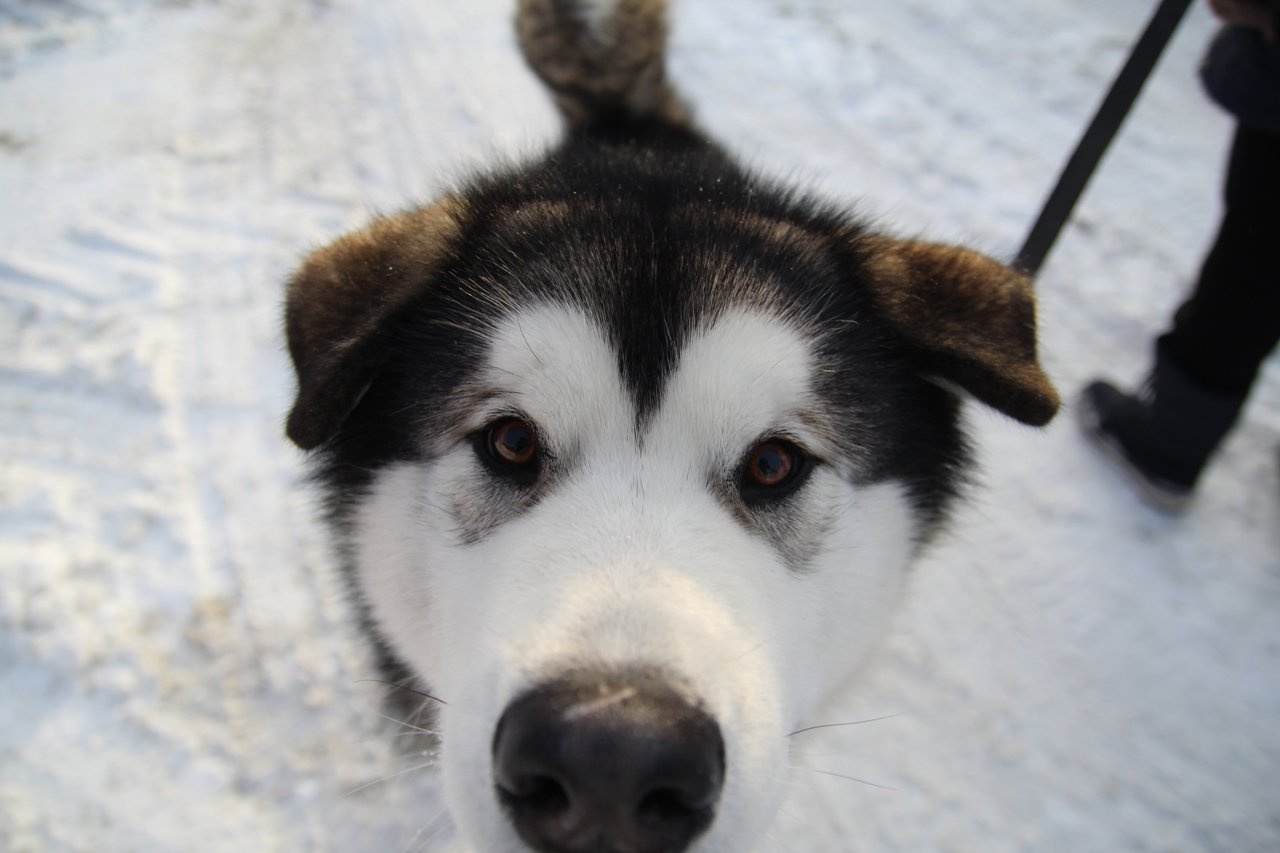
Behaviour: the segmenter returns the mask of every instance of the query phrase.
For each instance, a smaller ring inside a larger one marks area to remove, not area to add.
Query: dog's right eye
[[[805,482],[812,467],[812,458],[790,441],[778,437],[761,442],[750,451],[741,466],[739,474],[739,486],[742,497],[749,505],[758,505],[782,499],[791,494]]]
[[[541,454],[536,433],[531,424],[521,418],[508,417],[496,421],[478,432],[473,437],[478,455],[495,473],[513,480],[521,485],[530,485],[536,480]]]

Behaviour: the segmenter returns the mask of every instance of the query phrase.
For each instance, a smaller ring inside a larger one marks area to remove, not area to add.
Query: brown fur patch
[[[1014,270],[972,250],[915,241],[898,241],[883,237],[861,237],[858,246],[865,254],[869,287],[880,310],[903,337],[929,354],[930,367],[942,378],[955,382],[983,402],[1027,424],[1042,425],[1050,420],[1060,406],[1058,395],[1037,359],[1035,300],[1030,280]]]
[[[726,223],[734,230],[751,235],[768,244],[794,251],[801,250],[807,255],[816,257],[828,244],[828,237],[803,228],[792,222],[771,218],[752,212],[728,211],[719,216],[720,220]],[[706,210],[691,211],[691,215],[706,216]]]
[[[357,402],[372,370],[367,347],[383,321],[425,287],[459,231],[464,205],[452,197],[431,206],[380,219],[364,229],[346,236],[310,255],[288,284],[285,316],[288,344],[298,378],[299,393],[285,428],[289,438],[305,450],[324,442]]]
[[[745,305],[772,311],[782,317],[787,317],[793,306],[787,303],[773,281],[749,261],[755,253],[799,258],[820,268],[830,242],[829,237],[792,222],[738,209],[721,210],[705,204],[693,204],[673,212],[672,220],[674,227],[694,230],[712,224],[737,237],[748,237],[758,242],[758,248],[749,256],[731,257],[720,251],[693,253],[683,261],[706,279],[715,282],[714,293],[721,306]]]

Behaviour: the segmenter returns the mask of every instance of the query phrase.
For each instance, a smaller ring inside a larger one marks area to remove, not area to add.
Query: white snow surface
[[[550,105],[516,54],[507,0],[3,0],[0,15],[0,846],[5,851],[387,851],[447,849],[451,833],[426,756],[380,716],[380,686],[339,585],[300,456],[280,435],[293,381],[280,334],[281,283],[303,254],[371,216],[426,200],[475,165],[544,148],[558,130]],[[797,735],[793,793],[762,851],[1271,851],[1280,846],[1280,375],[1270,365],[1188,516],[1174,521],[1143,508],[1082,442],[1069,409],[1045,432],[1026,429],[971,406],[984,481],[949,533],[917,567],[905,606],[872,662],[813,723],[889,719]],[[1135,0],[898,0],[684,0],[676,5],[672,69],[708,129],[761,170],[798,178],[902,233],[966,242],[1006,258],[1017,248],[1057,172],[1154,4]],[[1068,398],[1099,372],[1133,382],[1214,233],[1230,120],[1203,99],[1194,70],[1215,22],[1198,3],[1175,38],[1040,278],[1044,361]]]

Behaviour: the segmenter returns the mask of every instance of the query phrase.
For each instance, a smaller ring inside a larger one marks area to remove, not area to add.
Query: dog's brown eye
[[[749,452],[742,467],[740,485],[742,496],[749,504],[782,498],[794,491],[804,480],[810,467],[810,458],[795,445],[782,439],[770,439],[759,444]]]
[[[749,457],[746,473],[753,484],[764,487],[776,487],[786,482],[796,466],[796,460],[790,448],[778,442],[765,442],[754,449]]]
[[[500,421],[488,430],[488,447],[494,461],[510,466],[525,467],[532,465],[537,460],[538,448],[535,432],[528,423],[518,418],[511,418]]]
[[[534,485],[540,477],[544,457],[549,456],[539,443],[537,431],[529,421],[519,417],[503,417],[470,435],[470,440],[478,458],[494,476],[520,487],[528,487]]]

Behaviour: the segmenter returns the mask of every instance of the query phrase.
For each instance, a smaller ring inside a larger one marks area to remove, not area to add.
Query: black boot
[[[1172,361],[1163,346],[1158,346],[1154,371],[1136,394],[1126,394],[1105,381],[1097,381],[1084,388],[1078,413],[1086,435],[1109,458],[1114,460],[1137,488],[1141,497],[1157,509],[1174,513],[1185,511],[1204,466],[1236,420],[1246,395],[1216,392],[1194,381]]]

